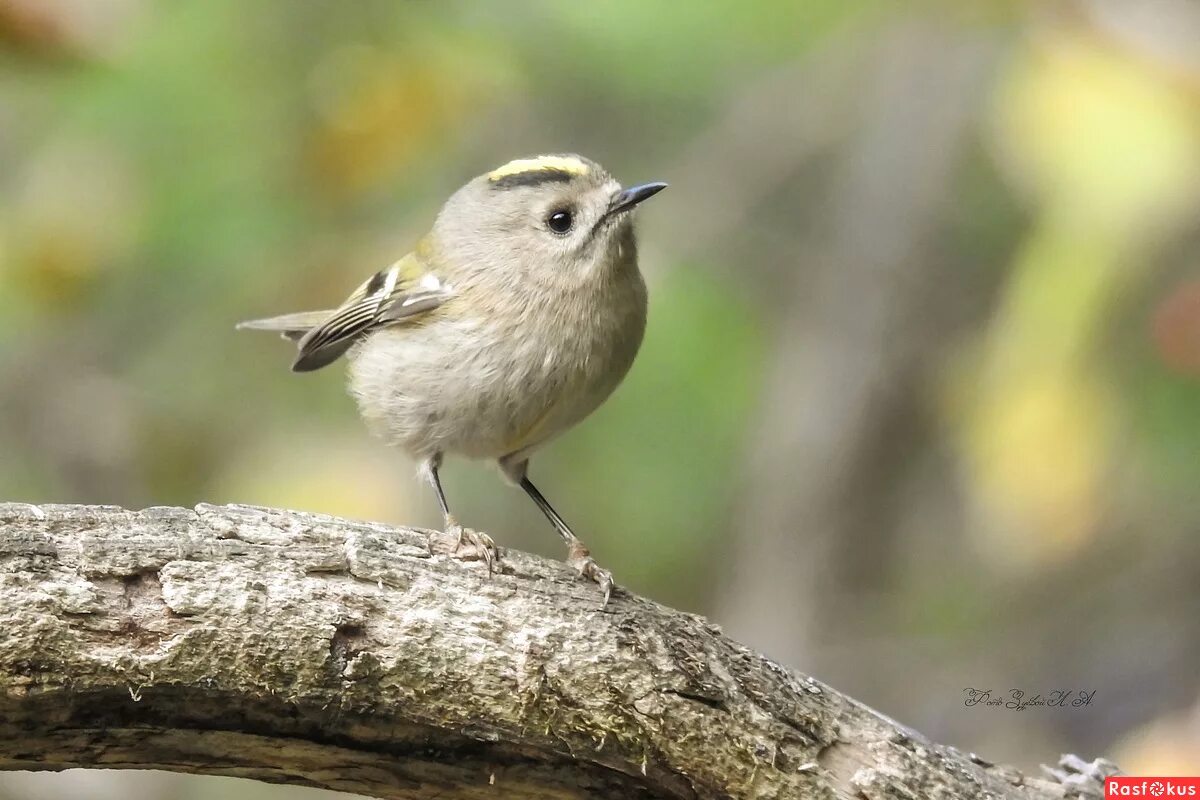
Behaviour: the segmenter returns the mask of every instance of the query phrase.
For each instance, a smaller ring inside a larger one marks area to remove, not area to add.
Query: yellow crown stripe
[[[489,181],[496,181],[506,177],[532,172],[553,170],[578,175],[584,175],[588,173],[589,169],[586,163],[576,158],[563,156],[541,156],[533,158],[516,159],[490,172],[487,177]]]

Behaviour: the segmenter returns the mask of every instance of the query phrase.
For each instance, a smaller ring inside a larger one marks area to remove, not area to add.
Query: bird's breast
[[[421,325],[389,327],[370,336],[351,356],[351,389],[369,426],[383,437],[416,453],[457,452],[473,457],[496,458],[538,445],[587,416],[614,390],[628,370],[640,345],[645,325],[645,290],[639,278],[635,284],[583,295],[564,293],[505,298],[491,294],[485,302],[469,302],[474,298],[459,296]]]

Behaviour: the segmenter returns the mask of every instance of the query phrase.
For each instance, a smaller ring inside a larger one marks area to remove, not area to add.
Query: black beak
[[[612,216],[627,211],[666,188],[668,184],[661,182],[653,182],[627,188],[615,195],[605,216]]]

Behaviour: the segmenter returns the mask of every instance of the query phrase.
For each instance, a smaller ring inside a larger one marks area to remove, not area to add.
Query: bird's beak
[[[619,192],[613,197],[608,210],[606,216],[613,216],[627,211],[666,188],[668,184],[661,182],[653,182],[630,187]]]

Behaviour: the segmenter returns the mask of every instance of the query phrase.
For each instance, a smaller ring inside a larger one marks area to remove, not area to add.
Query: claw
[[[463,560],[482,560],[486,565],[489,575],[493,574],[495,565],[499,560],[499,553],[494,541],[489,535],[451,522],[443,532],[432,539],[433,551],[450,555]]]
[[[602,610],[608,606],[614,586],[611,572],[601,567],[592,559],[588,550],[581,543],[576,546],[570,546],[567,563],[578,572],[580,576],[591,580],[600,586],[603,592]]]

